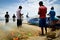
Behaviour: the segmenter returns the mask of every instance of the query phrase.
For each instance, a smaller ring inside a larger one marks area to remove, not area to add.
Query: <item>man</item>
[[[22,15],[24,14],[21,14],[22,6],[19,6],[18,10],[17,11],[17,27],[22,26]]]
[[[39,8],[38,14],[40,19],[39,22],[39,27],[41,27],[42,35],[44,35],[44,31],[43,28],[45,27],[46,34],[47,34],[47,30],[46,23],[46,18],[47,8],[44,6],[42,1],[40,1],[39,4],[40,7]]]
[[[8,23],[9,21],[9,15],[7,11],[5,15],[5,21],[6,19],[5,23]]]

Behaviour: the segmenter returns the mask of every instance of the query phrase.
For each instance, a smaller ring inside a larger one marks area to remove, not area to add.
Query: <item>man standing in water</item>
[[[15,19],[16,17],[14,13],[12,17],[13,18],[13,22],[15,22]]]
[[[22,7],[23,6],[19,6],[18,10],[17,11],[17,27],[22,26],[22,15],[24,14],[21,13]]]
[[[9,21],[9,16],[8,12],[6,12],[5,17],[5,23],[8,23]]]
[[[44,35],[44,31],[43,28],[45,27],[46,34],[47,34],[47,30],[46,23],[46,18],[47,8],[44,6],[42,1],[40,1],[39,4],[40,7],[39,8],[38,14],[40,19],[39,22],[39,27],[41,27],[42,35]]]

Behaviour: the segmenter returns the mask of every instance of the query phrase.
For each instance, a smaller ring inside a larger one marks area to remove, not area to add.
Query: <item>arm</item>
[[[8,17],[9,18],[10,18],[9,14]]]
[[[16,19],[16,16],[15,17]]]
[[[56,12],[54,12],[55,14],[53,15],[56,15]]]
[[[51,11],[46,15],[50,16]]]
[[[48,14],[47,14],[48,16],[50,15]]]
[[[40,14],[40,9],[39,7],[38,14],[39,16]]]
[[[46,14],[47,12],[47,7],[46,9]]]
[[[40,14],[38,11],[38,16]]]

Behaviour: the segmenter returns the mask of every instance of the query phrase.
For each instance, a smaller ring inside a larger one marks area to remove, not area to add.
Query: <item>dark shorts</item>
[[[21,19],[17,19],[17,26],[21,26],[22,24],[22,20]]]
[[[39,27],[46,27],[46,18],[40,18],[39,23]]]

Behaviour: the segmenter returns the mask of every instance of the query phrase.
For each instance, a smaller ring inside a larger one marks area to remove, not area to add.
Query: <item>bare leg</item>
[[[43,27],[41,27],[42,35],[44,35],[44,32]]]
[[[47,35],[47,27],[45,27],[45,32]]]

